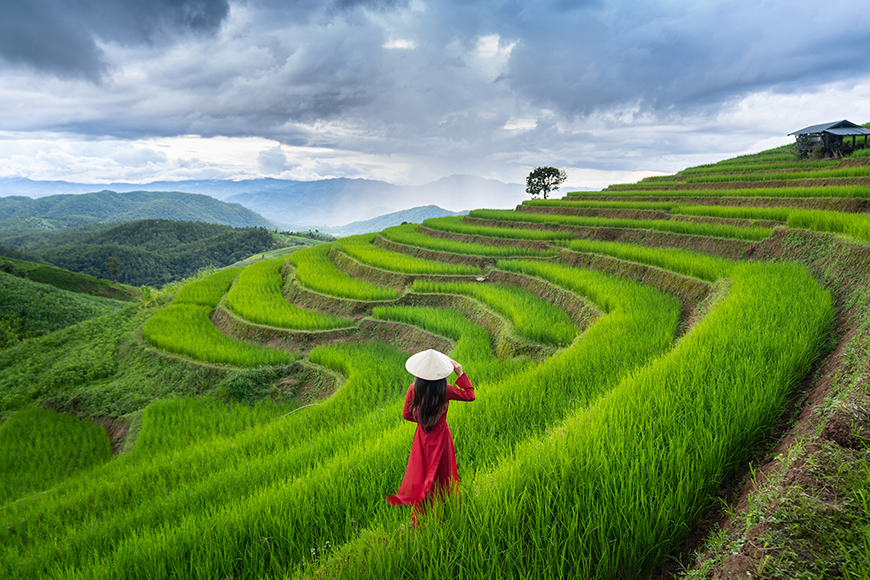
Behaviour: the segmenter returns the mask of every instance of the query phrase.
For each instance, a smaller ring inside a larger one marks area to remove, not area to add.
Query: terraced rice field
[[[531,201],[514,210],[475,210],[465,218],[442,218],[301,250],[288,257],[221,272],[188,286],[144,327],[144,338],[167,355],[254,369],[299,360],[310,371],[343,378],[334,394],[287,414],[267,404],[212,407],[196,399],[154,403],[145,410],[138,444],[130,453],[63,478],[46,494],[15,493],[0,510],[0,575],[11,578],[604,578],[643,578],[655,571],[717,501],[718,490],[769,434],[787,402],[819,357],[839,307],[829,276],[787,257],[790,249],[813,248],[819,236],[840,236],[838,244],[857,254],[867,253],[870,186],[850,181],[870,174],[870,165],[838,170],[835,163],[796,163],[777,150],[689,170],[675,176],[547,201]],[[417,529],[409,530],[410,514],[383,501],[400,483],[414,427],[400,418],[409,377],[402,366],[409,353],[431,346],[444,349],[461,362],[477,388],[478,400],[450,410],[461,482],[460,495],[434,507]],[[776,175],[778,184],[817,175],[827,185],[754,188],[759,176]],[[684,189],[687,183],[718,183],[721,175],[732,189]],[[816,199],[836,202],[820,209]]]

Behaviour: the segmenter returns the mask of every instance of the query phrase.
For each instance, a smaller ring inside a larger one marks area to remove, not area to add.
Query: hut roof
[[[870,130],[847,120],[833,122],[815,125],[787,134],[790,135],[798,135],[828,133],[842,136],[857,135],[870,135]]]

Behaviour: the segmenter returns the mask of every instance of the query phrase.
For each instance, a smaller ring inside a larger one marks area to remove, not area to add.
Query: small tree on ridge
[[[565,171],[554,167],[536,167],[528,176],[526,180],[526,191],[534,198],[543,193],[543,198],[547,200],[549,192],[558,190],[559,185],[565,181],[567,176]]]

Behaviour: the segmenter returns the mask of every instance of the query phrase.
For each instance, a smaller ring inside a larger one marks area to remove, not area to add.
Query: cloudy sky
[[[459,172],[518,183],[538,164],[566,168],[572,187],[599,187],[788,143],[787,133],[805,126],[844,118],[860,123],[870,122],[870,11],[859,0],[555,0],[542,2],[393,0],[0,0],[0,176],[102,183],[192,179],[239,179],[267,176],[303,180],[337,177],[381,179],[399,184],[420,184]]]

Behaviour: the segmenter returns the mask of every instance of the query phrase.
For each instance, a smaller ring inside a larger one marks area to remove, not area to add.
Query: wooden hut
[[[870,130],[847,120],[840,121],[810,126],[788,134],[796,136],[796,145],[799,152],[807,154],[820,148],[823,153],[837,156],[847,154],[856,149],[867,147]],[[844,139],[851,136],[851,144]],[[858,137],[863,137],[863,142],[857,141]]]

